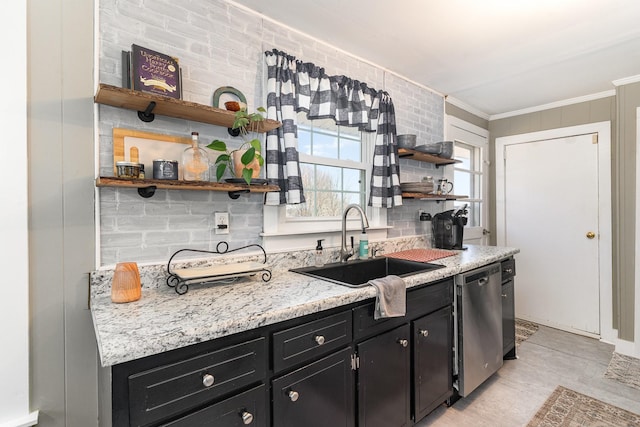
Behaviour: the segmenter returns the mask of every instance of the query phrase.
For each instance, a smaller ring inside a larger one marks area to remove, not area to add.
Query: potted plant
[[[225,142],[220,140],[214,140],[206,147],[212,150],[222,152],[218,157],[216,161],[216,178],[219,182],[228,167],[237,178],[242,178],[247,184],[251,183],[252,178],[258,178],[261,166],[265,163],[261,153],[261,144],[258,138],[258,128],[259,122],[263,121],[264,117],[261,113],[267,112],[263,107],[259,107],[256,113],[248,113],[246,107],[235,112],[234,122],[232,128],[240,131],[239,135],[243,138],[244,142],[236,150],[229,150]]]

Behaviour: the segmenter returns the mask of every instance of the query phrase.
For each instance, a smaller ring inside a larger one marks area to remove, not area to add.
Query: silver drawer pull
[[[247,425],[252,423],[253,421],[253,415],[250,413],[246,411],[243,411],[241,414],[241,419],[242,417],[243,424]]]
[[[428,337],[429,333],[429,331],[427,330],[420,330],[419,333],[424,337]]]
[[[399,341],[398,339],[398,343],[403,347],[407,347],[408,345],[408,340],[404,339],[400,339]]]
[[[315,342],[319,345],[323,345],[325,342],[325,337],[321,335],[318,335],[314,337]]]
[[[213,375],[206,373],[208,374],[203,375],[202,383],[205,387],[209,387],[213,385],[215,380],[214,376]]]
[[[295,391],[291,390],[292,391],[289,391],[288,395],[291,401],[293,402],[297,401],[299,397],[299,393]]]

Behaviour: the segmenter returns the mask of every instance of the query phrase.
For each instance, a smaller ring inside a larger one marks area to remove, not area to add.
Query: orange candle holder
[[[111,300],[115,303],[124,303],[139,300],[141,296],[141,288],[140,277],[137,263],[133,262],[126,262],[122,263],[118,263],[116,266],[112,283],[111,296]]]

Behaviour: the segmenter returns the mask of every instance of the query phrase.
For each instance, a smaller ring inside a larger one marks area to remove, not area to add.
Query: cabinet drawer
[[[266,398],[264,384],[207,407],[168,423],[161,425],[164,427],[191,427],[195,426],[204,427],[240,427],[246,425],[261,427],[267,427],[265,407]]]
[[[313,321],[277,332],[273,333],[273,347],[274,371],[279,371],[348,344],[352,341],[352,325],[350,312],[347,311]]]
[[[376,320],[374,318],[374,312],[375,302],[358,307],[353,310],[354,320],[354,338],[358,339],[384,332],[389,329],[404,323],[408,319],[412,319],[431,312],[453,303],[453,279],[449,279],[415,289],[413,288],[407,291],[406,316],[393,318],[387,318]]]
[[[263,379],[266,371],[266,362],[265,337],[255,339],[209,352],[175,363],[162,366],[132,375],[128,379],[130,414],[130,423],[134,426],[140,426],[172,416],[201,405],[218,397]]]
[[[516,275],[516,270],[515,261],[514,257],[501,261],[501,266],[502,282],[505,282],[511,279]]]

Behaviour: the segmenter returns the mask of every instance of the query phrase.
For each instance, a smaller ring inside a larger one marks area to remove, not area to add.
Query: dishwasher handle
[[[489,277],[488,276],[484,276],[478,279],[477,280],[478,286],[482,286],[486,285],[489,281]]]

